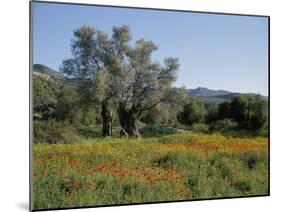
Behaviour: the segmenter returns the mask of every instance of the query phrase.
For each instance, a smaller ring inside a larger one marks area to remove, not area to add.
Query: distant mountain
[[[187,92],[189,96],[204,97],[211,97],[215,96],[226,95],[231,94],[231,92],[223,90],[214,90],[202,87],[199,87],[195,89],[188,89]]]
[[[34,64],[33,69],[33,73],[36,75],[38,75],[47,79],[50,79],[61,85],[65,85],[66,84],[72,87],[77,87],[79,83],[80,80],[78,79],[65,77],[63,74],[48,67],[44,65],[40,64]]]
[[[206,104],[218,104],[225,101],[231,102],[230,101],[236,96],[240,95],[255,96],[260,94],[252,93],[239,93],[235,92],[235,93],[229,91],[223,90],[214,90],[206,88],[200,87],[199,87],[195,89],[188,89],[187,92],[188,96],[196,97]],[[266,100],[269,98],[261,95],[261,98],[265,100]]]
[[[34,72],[37,72],[42,74],[45,75],[49,76],[50,78],[56,81],[64,81],[65,79],[64,75],[59,72],[56,71],[44,65],[40,64],[34,64],[33,69]]]

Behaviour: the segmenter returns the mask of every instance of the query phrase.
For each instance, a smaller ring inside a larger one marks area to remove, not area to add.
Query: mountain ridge
[[[193,97],[197,97],[206,103],[219,103],[225,101],[231,101],[231,99],[238,95],[244,95],[255,96],[260,94],[254,93],[245,93],[233,92],[225,90],[220,89],[218,90],[211,89],[204,87],[196,87],[198,88],[191,89],[187,89],[187,95]],[[42,74],[49,77],[50,78],[58,83],[67,84],[73,87],[77,87],[79,79],[71,78],[69,78],[65,76],[61,73],[52,69],[47,66],[40,64],[34,64],[33,67],[33,72]],[[260,95],[263,99],[267,100],[269,98],[266,96]]]
[[[203,87],[198,87],[194,89],[187,89],[188,94],[191,96],[204,96],[202,97],[215,96],[226,95],[232,93],[232,92],[224,90],[216,90],[210,89]]]
[[[33,67],[33,71],[38,72],[42,74],[43,74],[47,75],[53,79],[57,79],[62,80],[66,77],[65,76],[59,72],[52,69],[47,66],[40,64],[34,64]]]
[[[189,96],[198,97],[212,97],[225,98],[229,98],[230,96],[245,95],[254,96],[259,95],[263,97],[267,97],[268,96],[261,95],[257,93],[250,93],[252,92],[247,93],[233,92],[225,90],[220,90],[222,89],[216,90],[203,87],[198,87],[194,89],[187,89],[187,92]]]

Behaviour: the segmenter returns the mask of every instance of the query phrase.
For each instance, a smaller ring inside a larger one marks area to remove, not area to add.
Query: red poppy
[[[115,167],[117,163],[116,161],[113,161],[112,166]]]
[[[75,184],[77,182],[74,180],[70,180],[71,185],[72,184]]]

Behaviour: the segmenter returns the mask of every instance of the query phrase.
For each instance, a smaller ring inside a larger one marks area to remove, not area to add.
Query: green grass
[[[178,134],[159,137],[145,138],[139,140],[123,139],[85,139],[73,144],[34,144],[34,159],[33,172],[34,187],[33,192],[34,196],[33,205],[34,209],[91,206],[162,201],[184,200],[241,196],[262,195],[268,194],[268,142],[266,138],[236,138],[223,136],[217,134],[213,135],[199,134]]]

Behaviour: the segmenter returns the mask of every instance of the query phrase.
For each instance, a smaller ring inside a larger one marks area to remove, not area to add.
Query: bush
[[[34,121],[33,131],[34,139],[33,143],[46,143],[50,144],[61,143],[71,143],[77,141],[79,138],[74,128],[70,126],[65,122],[59,122],[54,120],[51,120],[47,121]]]
[[[233,131],[237,129],[237,122],[233,121],[235,120],[229,119],[221,119],[223,120],[219,120],[213,123],[210,128],[211,131],[228,132]]]
[[[77,118],[78,118],[80,114],[78,113],[80,112],[78,106],[78,93],[72,88],[65,86],[66,87],[62,87],[57,93],[57,104],[55,110],[55,116],[57,120],[66,120],[72,123],[75,121],[73,120],[75,120],[77,124]]]
[[[253,152],[254,153],[249,153],[244,156],[244,162],[245,166],[249,168],[250,170],[255,168],[257,164],[260,159],[259,155],[258,154]]]
[[[262,129],[258,131],[257,131],[256,135],[258,136],[269,137],[269,135],[268,126],[267,126]]]
[[[142,136],[145,137],[153,137],[167,135],[173,134],[177,133],[177,129],[169,127],[144,127],[139,130]]]
[[[91,137],[93,138],[102,136],[101,135],[100,130],[92,126],[84,126],[82,127],[81,127],[78,129],[79,135],[83,136],[87,138],[91,138]]]
[[[195,132],[200,132],[207,133],[209,129],[208,125],[200,123],[197,123],[192,125],[192,130]]]
[[[88,109],[90,110],[84,110],[82,113],[82,124],[85,125],[89,126],[90,125],[101,124],[102,122],[102,120],[98,120],[102,118],[99,117],[99,113],[97,113],[97,111],[93,109]]]

